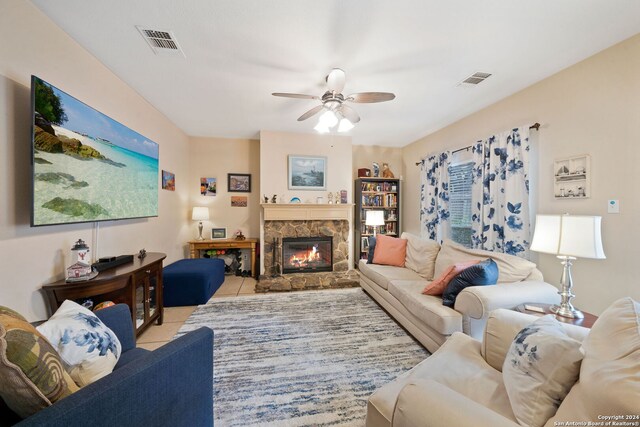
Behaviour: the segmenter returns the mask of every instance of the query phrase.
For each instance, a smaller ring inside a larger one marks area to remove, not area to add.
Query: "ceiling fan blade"
[[[342,69],[334,68],[329,74],[326,79],[328,88],[330,91],[334,91],[336,93],[341,93],[344,88],[345,82],[345,73]]]
[[[302,99],[312,99],[316,100],[320,99],[318,96],[302,94],[290,93],[272,93],[273,96]]]
[[[362,92],[349,95],[345,100],[357,103],[373,103],[389,101],[395,99],[395,94],[391,93],[383,92]]]
[[[321,111],[324,107],[323,105],[319,105],[309,110],[302,115],[296,120],[300,121],[303,121],[311,117]]]
[[[343,116],[347,119],[353,124],[355,124],[359,122],[360,121],[360,117],[356,111],[350,107],[344,104],[342,104],[339,109]]]

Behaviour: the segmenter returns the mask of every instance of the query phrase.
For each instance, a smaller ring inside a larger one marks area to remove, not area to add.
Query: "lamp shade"
[[[384,211],[380,210],[368,210],[366,213],[365,224],[368,226],[378,226],[383,225],[385,224],[384,219]]]
[[[192,220],[197,221],[208,220],[209,218],[209,208],[207,207],[193,207],[192,216]]]
[[[581,258],[587,258],[602,259],[606,258],[602,247],[601,230],[601,216],[565,215],[537,215],[535,229],[530,249],[537,252]]]

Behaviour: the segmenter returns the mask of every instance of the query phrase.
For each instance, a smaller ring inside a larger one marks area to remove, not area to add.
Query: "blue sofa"
[[[7,425],[49,427],[70,427],[83,426],[92,427],[135,426],[213,426],[213,330],[206,328],[200,328],[168,343],[152,352],[135,346],[134,332],[129,308],[124,303],[95,312],[97,316],[117,335],[122,345],[122,355],[112,373],[22,421],[3,404],[0,410],[0,425]]]

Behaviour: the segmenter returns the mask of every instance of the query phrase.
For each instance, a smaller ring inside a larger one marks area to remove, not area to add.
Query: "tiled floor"
[[[197,306],[187,306],[183,307],[166,307],[164,310],[164,317],[163,324],[159,326],[155,324],[149,327],[137,340],[137,346],[149,350],[153,350],[170,341],[187,319],[193,312]],[[255,290],[256,280],[252,278],[245,278],[237,276],[226,276],[223,285],[214,293],[213,298],[219,298],[255,294]]]

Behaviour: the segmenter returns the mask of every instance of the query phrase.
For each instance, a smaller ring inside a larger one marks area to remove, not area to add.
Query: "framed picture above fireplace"
[[[312,156],[288,155],[288,189],[293,190],[326,190],[326,176],[327,158],[322,156]]]

